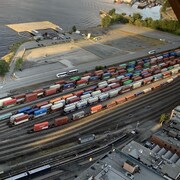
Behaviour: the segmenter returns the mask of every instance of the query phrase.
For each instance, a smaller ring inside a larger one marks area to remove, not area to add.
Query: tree
[[[76,32],[77,29],[75,25],[72,27],[72,32]]]
[[[9,64],[5,61],[4,60],[0,60],[0,75],[4,76],[9,70]]]
[[[102,18],[101,21],[101,26],[105,28],[110,26],[111,22],[111,18],[108,16],[106,16]]]
[[[23,60],[24,59],[20,58],[16,61],[15,68],[16,70],[21,69],[23,61]]]
[[[133,16],[134,20],[139,20],[140,19],[141,21],[142,17],[140,14],[141,13],[133,13]]]
[[[115,9],[114,7],[113,9],[112,9],[107,13],[111,16],[114,15],[116,10]]]
[[[160,119],[160,123],[164,123],[162,122],[166,121],[166,114],[161,114]]]

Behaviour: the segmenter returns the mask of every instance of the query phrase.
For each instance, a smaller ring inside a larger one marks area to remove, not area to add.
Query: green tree
[[[133,17],[135,21],[136,20],[140,19],[141,21],[142,17],[140,14],[141,13],[133,13]]]
[[[108,16],[106,16],[102,18],[101,21],[101,26],[105,28],[110,26],[111,22],[111,18]]]
[[[77,29],[75,25],[72,27],[72,32],[76,32]]]
[[[23,60],[24,59],[20,58],[16,61],[15,68],[17,70],[22,68]]]
[[[164,123],[162,122],[166,121],[166,114],[161,114],[160,119],[160,123]]]
[[[3,76],[9,71],[9,65],[6,61],[2,60],[0,60],[0,75]]]
[[[115,9],[114,7],[113,9],[112,9],[107,13],[111,16],[114,15],[116,10]]]

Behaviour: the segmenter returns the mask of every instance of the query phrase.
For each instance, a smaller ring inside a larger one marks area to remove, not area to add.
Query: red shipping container
[[[122,87],[121,93],[122,92],[123,93],[131,90],[131,86],[126,86]]]
[[[28,119],[30,117],[28,116],[30,115],[26,114],[15,118],[14,121],[16,123],[20,123],[20,122]]]
[[[137,81],[142,79],[142,77],[140,76],[135,76],[137,77],[132,77],[133,81]]]
[[[125,69],[121,69],[123,70],[119,70],[119,75],[123,74],[127,72]]]
[[[151,76],[151,74],[149,73],[144,75],[143,74],[143,78],[146,78]]]
[[[169,60],[169,58],[163,58],[164,63],[165,62]]]
[[[140,65],[136,65],[138,66],[135,66],[136,71],[138,69],[142,69],[142,66]]]
[[[25,95],[27,94],[21,94],[13,96],[13,98],[18,99],[25,98]]]
[[[109,108],[116,106],[117,102],[116,104],[116,101],[115,101],[108,103],[106,107]]]
[[[111,90],[111,87],[107,87],[105,88],[104,88],[100,91],[105,92]]]
[[[16,101],[18,100],[14,99],[10,99],[12,100],[8,100],[3,102],[3,106],[7,106],[16,104]]]
[[[120,85],[118,84],[114,84],[116,85],[111,86],[111,89],[114,89],[120,87]]]
[[[99,73],[95,73],[95,75],[101,77],[103,73],[104,74],[105,73],[101,72]]]
[[[117,68],[114,66],[112,66],[108,68],[108,70],[112,70],[112,69],[116,70]]]
[[[83,79],[80,80],[76,82],[77,85],[82,84],[84,84],[88,82],[87,80]]]
[[[83,94],[84,90],[79,90],[81,91],[77,91],[72,94],[76,96],[81,96]]]
[[[152,79],[145,79],[143,80],[144,84],[149,84],[150,83]]]
[[[41,108],[40,107],[48,104],[48,101],[43,101],[45,102],[41,102],[37,104],[36,105],[37,108]]]
[[[106,72],[110,73],[113,73],[117,70],[113,69],[111,69]]]
[[[68,117],[66,116],[58,118],[57,117],[54,121],[54,125],[57,126],[63,125],[67,123],[68,121]]]
[[[36,94],[41,93],[45,91],[42,89],[36,89],[38,90],[34,90],[33,93],[38,93]]]
[[[156,70],[155,72],[154,70],[154,74],[157,74],[162,72],[160,70]]]
[[[69,100],[69,104],[72,103],[79,101],[81,99],[79,97],[75,97],[75,98]]]
[[[54,83],[57,84],[62,84],[60,85],[65,84],[65,80],[61,80]]]
[[[102,105],[100,104],[92,107],[91,108],[91,113],[95,113],[101,110],[102,109]]]
[[[169,59],[172,60],[176,57],[174,56],[170,56]]]
[[[103,70],[98,70],[94,72],[95,74],[104,73]]]
[[[90,72],[88,73],[83,74],[82,78],[83,77],[88,76],[92,76],[92,73]]]
[[[116,100],[117,104],[118,104],[122,103],[126,101],[126,100],[125,96],[124,98],[119,98]]]
[[[96,88],[96,86],[92,86],[92,87],[87,88],[83,91],[85,92],[90,91],[94,91]]]
[[[126,67],[121,66],[117,67],[118,72],[120,70],[125,70],[125,68]]]
[[[163,78],[169,77],[171,75],[170,71],[167,71],[162,73],[163,74]]]
[[[154,61],[155,62],[150,62],[151,65],[155,65],[158,64]]]
[[[123,82],[130,79],[130,77],[128,76],[123,78],[119,81],[122,82]]]
[[[102,87],[98,87],[100,88],[96,88],[96,90],[102,90],[104,88]]]
[[[57,90],[58,89],[49,89],[45,90],[45,96],[50,96],[48,95],[56,94]]]
[[[66,81],[65,84],[67,84],[71,83],[75,84],[77,82],[74,80],[68,80],[70,81]]]
[[[138,60],[137,65],[143,65],[144,63],[144,61],[139,61]]]
[[[112,77],[114,77],[118,76],[118,72],[115,72],[111,73]]]
[[[26,94],[25,100],[26,102],[30,102],[36,100],[37,98],[37,93],[33,93],[29,94]]]
[[[34,124],[33,131],[38,132],[36,131],[40,131],[44,129],[47,129],[49,125],[50,124],[46,121],[47,122],[37,123],[39,124]]]

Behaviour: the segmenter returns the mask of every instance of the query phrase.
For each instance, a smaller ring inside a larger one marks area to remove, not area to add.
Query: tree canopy
[[[9,71],[9,65],[6,61],[2,60],[0,60],[0,75],[3,76]]]

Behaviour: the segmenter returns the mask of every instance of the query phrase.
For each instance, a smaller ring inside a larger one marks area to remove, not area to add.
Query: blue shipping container
[[[46,108],[42,108],[42,109],[35,111],[34,110],[34,115],[37,116],[41,114],[43,114],[47,112],[47,109]]]
[[[106,77],[110,77],[111,75],[111,73],[105,73],[101,76]]]
[[[143,60],[146,64],[146,62],[150,62],[150,58],[143,58]]]
[[[126,76],[130,77],[134,74],[131,73],[126,73],[125,76],[128,77]]]
[[[169,55],[172,56],[176,56],[178,54],[175,52],[170,52]]]
[[[30,105],[29,107],[25,107],[17,111],[17,113],[25,113],[23,112],[27,111],[31,109]]]
[[[90,94],[94,91],[87,91],[83,93],[83,95]]]
[[[68,83],[70,84],[66,84],[62,87],[65,89],[70,88],[75,86],[75,84],[73,83]]]
[[[37,108],[33,109],[29,110],[24,112],[29,115],[34,113],[34,111],[40,110]]]
[[[169,57],[169,53],[165,54],[163,54],[163,58],[168,58]]]
[[[93,76],[89,78],[89,81],[94,81],[99,79],[99,77],[97,76]]]

